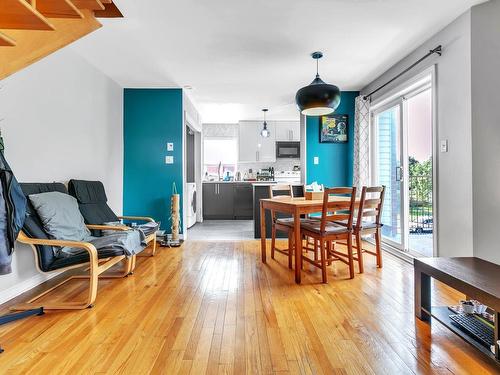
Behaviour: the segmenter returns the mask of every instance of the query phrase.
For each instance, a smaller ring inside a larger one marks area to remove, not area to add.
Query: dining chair
[[[363,253],[367,253],[376,256],[377,267],[382,268],[381,229],[383,227],[381,214],[383,206],[385,190],[385,186],[368,187],[364,186],[362,190],[357,217],[353,225],[353,234],[356,239],[356,246],[359,269],[360,273],[363,273],[364,269],[363,260]],[[376,247],[375,252],[369,250],[363,249],[362,236],[370,235],[375,234],[375,243]]]
[[[354,278],[354,260],[352,244],[352,238],[356,191],[356,187],[338,187],[324,190],[322,214],[320,219],[306,219],[301,222],[301,234],[313,238],[319,243],[320,260],[315,259],[311,259],[306,255],[302,255],[303,260],[321,269],[322,271],[322,282],[327,283],[327,265],[336,260],[346,263],[349,267],[350,279]],[[330,248],[330,243],[339,240],[346,240],[347,244],[347,254],[342,253]],[[345,220],[346,225],[338,223]]]
[[[363,253],[367,253],[376,256],[377,262],[377,267],[382,268],[381,229],[383,225],[381,222],[381,216],[384,198],[385,186],[367,187],[363,186],[361,195],[357,209],[357,213],[352,225],[352,233],[355,238],[355,245],[351,246],[356,250],[354,253],[354,259],[358,261],[359,274],[364,272],[364,266]],[[375,252],[363,248],[362,236],[370,235],[375,234],[375,242],[376,248]],[[334,250],[336,245],[346,245],[346,242],[337,242],[329,245],[332,245]],[[337,221],[337,224],[348,225],[344,219],[343,221]]]
[[[292,268],[293,244],[293,218],[278,218],[275,211],[271,210],[272,223],[271,252],[271,258],[274,259],[275,251],[287,255],[289,268]],[[283,184],[275,184],[269,186],[269,197],[278,199],[283,198],[293,198],[293,189],[291,185]],[[288,249],[282,249],[276,248],[276,237],[277,231],[285,232],[288,236]]]

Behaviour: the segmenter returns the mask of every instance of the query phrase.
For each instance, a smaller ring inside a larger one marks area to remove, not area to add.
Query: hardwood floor
[[[177,249],[160,248],[154,258],[140,258],[134,275],[124,279],[102,281],[94,309],[69,312],[51,312],[0,327],[0,344],[6,351],[0,355],[0,374],[149,374],[397,374],[426,373],[449,374],[480,374],[497,373],[498,369],[475,350],[438,323],[430,326],[413,318],[413,277],[412,266],[385,254],[383,270],[376,270],[374,257],[366,257],[365,273],[349,281],[347,267],[341,263],[329,270],[329,284],[321,284],[321,270],[305,268],[302,285],[298,286],[284,256],[277,254],[277,260],[264,265],[260,262],[259,241],[238,242],[189,242]],[[439,284],[434,300],[436,304],[452,303],[463,296]],[[76,280],[70,288],[46,298],[64,299],[82,292],[84,284]]]

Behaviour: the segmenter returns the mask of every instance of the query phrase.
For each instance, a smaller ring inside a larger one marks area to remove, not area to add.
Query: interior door
[[[374,150],[372,170],[376,185],[386,185],[384,208],[382,212],[382,222],[384,225],[382,229],[382,236],[384,241],[401,250],[405,249],[404,207],[403,203],[404,195],[404,179],[403,152],[401,139],[403,135],[402,117],[403,111],[402,100],[392,102],[373,113],[373,140]]]

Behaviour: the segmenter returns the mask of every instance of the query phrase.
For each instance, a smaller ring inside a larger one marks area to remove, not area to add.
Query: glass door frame
[[[388,110],[396,106],[400,106],[400,134],[403,139],[400,146],[401,159],[403,170],[403,180],[401,188],[402,205],[401,210],[401,245],[386,238],[382,238],[382,242],[386,244],[391,248],[398,250],[411,257],[409,250],[409,193],[407,183],[409,180],[408,169],[409,171],[408,158],[404,156],[407,153],[408,125],[406,102],[409,98],[419,94],[428,89],[431,89],[432,105],[432,176],[433,182],[432,193],[433,197],[432,201],[433,213],[433,256],[438,256],[438,167],[437,116],[437,99],[436,70],[434,65],[433,65],[384,95],[371,106],[370,113],[370,179],[373,185],[376,183],[376,166],[377,148],[376,144],[377,130],[377,125],[375,119],[376,115]]]
[[[392,247],[401,251],[406,251],[407,247],[407,236],[405,235],[407,224],[405,218],[405,205],[406,197],[404,196],[406,193],[405,184],[407,180],[405,175],[404,158],[404,142],[401,142],[404,136],[403,118],[404,114],[403,108],[404,104],[402,96],[376,108],[375,110],[371,112],[371,138],[370,142],[371,146],[371,174],[374,185],[377,183],[377,159],[378,151],[377,143],[378,129],[377,116],[394,108],[399,108],[398,128],[400,141],[398,146],[399,150],[399,157],[400,165],[396,167],[401,169],[402,173],[401,178],[399,181],[400,186],[399,186],[401,198],[399,215],[400,215],[401,244],[385,237],[382,237],[382,241],[386,243]]]

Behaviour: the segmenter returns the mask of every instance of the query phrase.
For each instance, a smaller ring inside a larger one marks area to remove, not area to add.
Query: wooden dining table
[[[303,252],[301,231],[300,227],[301,223],[301,216],[309,214],[321,212],[323,205],[323,199],[307,200],[302,197],[292,198],[287,196],[283,197],[277,196],[277,197],[260,200],[260,214],[261,236],[261,250],[262,262],[266,263],[267,254],[266,249],[266,238],[267,240],[266,230],[265,213],[267,209],[279,213],[290,214],[294,219],[294,227],[295,259],[295,283],[301,284],[302,258],[302,250]],[[344,202],[351,198],[335,196],[336,197],[330,197],[330,201],[335,201]],[[358,198],[355,204],[359,204]]]

